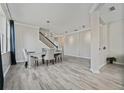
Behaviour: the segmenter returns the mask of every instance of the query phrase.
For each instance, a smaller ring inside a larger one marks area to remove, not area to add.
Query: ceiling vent
[[[115,9],[115,7],[113,6],[109,8],[110,11],[114,11]]]

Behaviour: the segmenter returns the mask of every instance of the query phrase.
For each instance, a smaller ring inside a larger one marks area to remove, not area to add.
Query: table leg
[[[45,56],[46,55],[42,55],[42,61],[43,65],[45,62],[44,58]]]
[[[42,59],[42,63],[44,64],[44,59]]]

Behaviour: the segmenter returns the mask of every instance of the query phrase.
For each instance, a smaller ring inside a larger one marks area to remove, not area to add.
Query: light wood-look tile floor
[[[124,89],[124,66],[122,65],[113,64],[109,64],[102,68],[100,74],[94,74],[90,71],[89,62],[90,64],[89,60],[69,57],[70,58],[64,58],[66,59],[62,62],[57,63],[53,65],[54,64],[49,64],[48,68],[47,66],[42,64],[37,67],[35,67],[35,66],[29,69],[25,69],[24,64],[25,63],[18,63],[17,65],[11,66],[11,67],[5,79],[4,89],[15,90],[38,90],[71,90],[69,89],[78,90],[85,90],[83,89],[90,90],[95,90],[100,89],[104,90],[109,89],[115,90],[113,89]]]

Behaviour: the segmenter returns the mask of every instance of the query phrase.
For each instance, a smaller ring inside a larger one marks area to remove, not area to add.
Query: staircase
[[[58,49],[58,46],[55,44],[54,44],[52,40],[51,40],[41,32],[39,32],[39,40],[45,44],[50,48],[54,48]]]
[[[61,57],[62,55],[62,61],[63,59],[64,54],[63,45],[62,47],[63,43],[62,45],[60,41],[55,39],[55,36],[51,33],[49,33],[49,31],[42,28],[42,30],[40,27],[39,32],[39,39],[42,43],[46,44],[49,48],[53,48],[57,51],[61,52],[62,53]]]
[[[39,40],[45,44],[50,48],[54,48],[58,50],[59,45],[58,42],[56,42],[54,38],[55,38],[53,34],[52,36],[52,32],[51,34],[48,29],[40,28],[39,31]]]

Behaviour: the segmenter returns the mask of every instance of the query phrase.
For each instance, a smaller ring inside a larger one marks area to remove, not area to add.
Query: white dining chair
[[[46,54],[44,58],[44,62],[46,62],[47,63],[47,67],[48,66],[48,62],[52,61],[53,65],[55,60],[54,55],[54,49],[52,48],[49,49],[47,49]]]
[[[24,59],[26,69],[28,65],[28,54],[26,49],[23,49]]]
[[[42,55],[43,54],[39,53],[32,56],[35,56],[36,59],[34,60],[38,63],[36,63],[38,67],[39,62],[43,61],[42,60]]]
[[[60,50],[55,50],[54,56],[55,58],[55,62],[63,61],[62,60],[62,51]]]
[[[29,60],[29,55],[27,49],[23,49],[24,56],[25,68],[27,68]],[[39,66],[38,65],[38,58],[36,56],[30,55],[31,58],[30,60],[31,62],[31,59],[35,62],[35,65]],[[30,62],[30,64],[31,64],[31,63]]]

